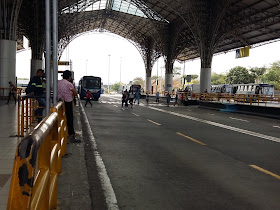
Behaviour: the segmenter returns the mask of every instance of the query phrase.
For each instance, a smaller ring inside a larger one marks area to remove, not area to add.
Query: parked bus
[[[101,90],[101,79],[100,77],[88,76],[84,76],[80,79],[78,87],[78,94],[79,94],[81,99],[86,99],[86,93],[88,89],[92,94],[94,100],[98,100],[100,98]]]

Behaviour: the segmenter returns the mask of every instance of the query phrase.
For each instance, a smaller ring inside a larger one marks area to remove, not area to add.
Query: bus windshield
[[[100,88],[101,86],[101,82],[99,78],[85,78],[83,81],[83,86],[85,89],[89,89]]]

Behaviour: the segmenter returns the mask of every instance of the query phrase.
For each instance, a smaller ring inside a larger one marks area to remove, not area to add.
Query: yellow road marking
[[[147,119],[148,121],[157,125],[159,126],[162,125],[158,123],[151,120]]]
[[[269,171],[255,165],[249,165],[252,167],[262,172],[272,176],[278,179],[280,179],[280,176]]]
[[[131,113],[136,116],[141,116],[132,112]]]
[[[197,143],[202,145],[205,146],[206,144],[197,140],[183,134],[179,132],[177,132],[175,133],[186,138]]]

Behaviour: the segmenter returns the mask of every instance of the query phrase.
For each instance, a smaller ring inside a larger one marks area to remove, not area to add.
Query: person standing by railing
[[[28,91],[28,95],[36,97],[35,98],[39,104],[39,109],[38,107],[35,111],[35,116],[37,116],[38,122],[38,123],[42,120],[43,110],[45,109],[46,103],[44,91],[41,77],[42,78],[44,71],[45,70],[39,69],[38,69],[35,76],[32,78],[28,86],[28,89],[30,85],[30,94]]]
[[[63,72],[63,79],[58,81],[58,98],[59,100],[63,100],[65,104],[65,108],[67,121],[68,130],[68,134],[72,143],[79,143],[82,141],[75,139],[75,133],[73,119],[73,105],[72,100],[73,102],[73,96],[77,96],[77,92],[73,85],[74,84],[70,82],[71,78],[71,71],[67,70]]]
[[[16,93],[17,89],[15,85],[10,81],[9,82],[9,94],[8,99],[6,104],[10,104],[9,103],[11,96],[12,95],[15,101],[15,105],[16,103]]]

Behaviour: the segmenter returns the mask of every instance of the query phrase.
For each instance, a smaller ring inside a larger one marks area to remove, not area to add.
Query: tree
[[[225,84],[226,82],[226,76],[222,74],[213,73],[211,76],[211,84],[216,85],[221,84]]]
[[[173,76],[180,75],[181,73],[181,67],[174,67],[173,70]]]
[[[280,61],[278,61],[273,63],[272,63],[270,67],[269,69],[268,67],[268,72],[263,76],[265,77],[263,77],[266,83],[269,83],[274,85],[275,89],[280,89]]]
[[[250,68],[249,71],[254,76],[255,80],[256,83],[260,83],[262,78],[263,78],[264,75],[267,70],[266,67],[252,67],[254,68]]]
[[[111,89],[117,92],[120,91],[123,85],[123,83],[117,82],[119,83],[115,83],[114,86],[113,84],[111,88],[113,88]]]
[[[229,72],[226,77],[226,82],[230,84],[243,84],[254,83],[254,76],[250,74],[248,70],[244,67],[239,66],[232,68]]]
[[[142,88],[144,85],[144,81],[141,77],[137,77],[133,79],[132,84],[137,85],[141,85]]]
[[[196,79],[200,76],[196,74],[192,74],[194,75],[191,75],[191,83],[194,84],[199,84],[199,80]],[[187,83],[187,75],[185,75],[181,78],[185,78]]]

